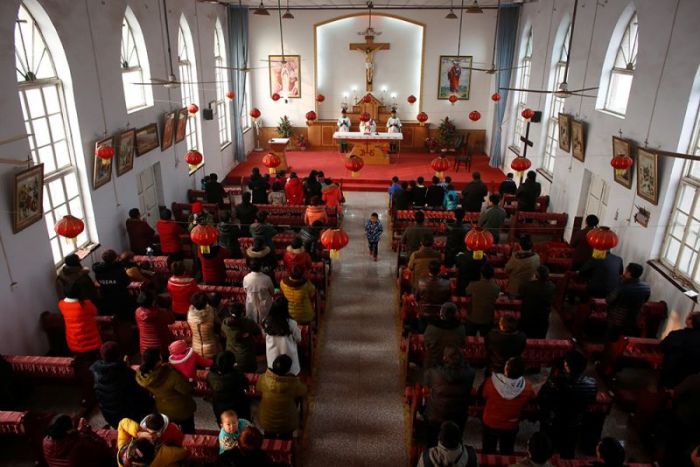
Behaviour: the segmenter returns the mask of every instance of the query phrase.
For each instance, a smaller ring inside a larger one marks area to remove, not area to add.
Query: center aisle
[[[395,302],[395,255],[390,248],[390,235],[387,216],[387,195],[383,193],[353,193],[346,193],[346,210],[343,226],[350,239],[348,246],[342,250],[340,260],[334,261],[330,299],[322,339],[317,348],[319,357],[314,376],[316,383],[313,407],[307,424],[308,444],[303,456],[305,466],[366,466],[387,465],[402,467],[407,464],[399,343],[400,336],[397,324],[397,306]],[[364,231],[364,224],[372,212],[378,212],[384,229],[377,263],[369,256]]]

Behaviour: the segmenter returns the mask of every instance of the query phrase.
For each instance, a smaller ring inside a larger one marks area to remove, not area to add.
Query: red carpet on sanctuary
[[[396,175],[403,181],[414,180],[422,175],[428,183],[434,173],[429,164],[438,154],[424,153],[402,153],[397,157],[393,155],[391,165],[365,165],[356,178],[352,177],[350,172],[344,167],[344,157],[336,151],[287,151],[286,156],[290,170],[296,172],[300,178],[305,178],[312,169],[323,171],[325,176],[342,183],[343,189],[347,191],[386,191],[391,178]],[[460,191],[464,184],[472,180],[471,172],[480,171],[482,180],[489,186],[489,191],[492,191],[492,184],[496,187],[505,177],[504,173],[498,168],[489,167],[486,154],[472,157],[471,171],[462,165],[457,172],[453,168],[454,156],[447,156],[451,163],[450,169],[444,174],[451,177],[456,189]],[[247,179],[253,167],[258,167],[262,173],[267,173],[267,169],[262,163],[262,158],[267,152],[253,152],[248,155],[247,160],[241,163],[228,174],[225,181],[226,184],[241,185],[242,176]]]

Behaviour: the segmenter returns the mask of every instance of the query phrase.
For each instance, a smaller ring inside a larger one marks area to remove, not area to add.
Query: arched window
[[[126,107],[128,113],[153,105],[152,89],[148,86],[132,84],[146,81],[148,70],[148,60],[145,45],[139,24],[131,9],[127,6],[122,24],[121,55],[120,65],[122,70],[122,77]]]
[[[185,107],[192,103],[199,105],[199,95],[196,83],[197,72],[192,37],[187,23],[183,15],[180,20],[179,24],[178,39],[178,59],[179,77],[182,84],[180,87],[181,91],[182,105]],[[188,121],[186,130],[187,149],[202,149],[199,112],[193,114],[188,112]]]
[[[529,85],[531,70],[533,31],[531,27],[526,37],[526,41],[520,61],[516,87],[522,89],[527,89]],[[525,128],[526,124],[525,120],[521,115],[522,111],[527,107],[527,100],[528,92],[517,91],[514,101],[517,103],[515,110],[515,127],[513,145],[520,146],[520,137],[525,136]]]
[[[553,94],[550,96],[549,107],[547,110],[547,130],[544,155],[542,167],[548,173],[553,173],[555,160],[556,151],[558,147],[558,114],[563,111],[565,100]],[[552,84],[549,89],[558,89],[564,80],[564,75],[567,63],[569,42],[571,31],[571,25],[569,25],[565,36],[557,55],[558,59],[552,70],[553,76]]]
[[[73,242],[61,241],[53,229],[57,221],[69,214],[84,220],[86,212],[67,115],[63,84],[58,75],[51,52],[37,23],[24,4],[20,3],[15,29],[15,49],[18,90],[27,133],[31,134],[29,140],[32,159],[35,164],[44,164],[44,187],[43,210],[55,265],[60,264],[65,256],[90,243],[90,229],[86,228]],[[61,47],[59,43],[51,42],[54,48]]]
[[[609,111],[621,115],[625,115],[632,83],[637,64],[638,46],[638,20],[636,12],[629,21],[627,25],[617,50],[614,62],[611,70],[604,108]]]
[[[217,18],[215,27],[214,44],[214,52],[216,71],[216,75],[217,111],[219,127],[219,135],[220,143],[222,147],[231,142],[230,110],[230,106],[227,100],[226,95],[229,85],[229,71],[225,68],[227,65],[225,42],[221,24]]]

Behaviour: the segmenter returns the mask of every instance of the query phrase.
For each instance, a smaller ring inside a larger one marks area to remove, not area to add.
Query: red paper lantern
[[[314,121],[317,119],[317,115],[315,111],[308,111],[305,116],[308,124],[309,121],[310,122]]]
[[[441,178],[444,172],[449,169],[450,164],[448,159],[445,157],[439,156],[431,161],[431,167],[435,172],[435,176]]]
[[[345,159],[345,168],[352,172],[352,177],[356,177],[359,175],[359,171],[363,168],[364,164],[364,160],[360,157],[352,155]]]
[[[424,124],[428,119],[428,114],[424,112],[420,112],[417,116],[416,118],[422,127]]]
[[[458,98],[456,95],[452,94],[448,97],[449,102],[454,105],[457,102]]]
[[[325,100],[325,96],[322,94],[320,94],[316,96],[316,101],[320,103],[324,102]]]
[[[523,172],[527,171],[531,166],[531,161],[525,157],[517,156],[511,163],[511,169],[517,172],[518,176],[522,176]]]
[[[527,108],[523,110],[521,114],[524,119],[528,120],[532,118],[535,114],[535,113],[532,109],[528,108]]]
[[[110,160],[114,157],[115,151],[113,147],[105,145],[101,145],[96,149],[95,154],[101,161],[104,164],[108,164]]]
[[[280,94],[276,93],[274,93],[271,95],[271,99],[276,102],[277,101],[281,98]]]
[[[341,229],[326,229],[321,235],[321,243],[323,247],[330,250],[330,256],[333,260],[339,258],[339,251],[347,245],[349,241],[348,235]]]
[[[409,95],[407,98],[407,102],[410,104],[414,104],[417,100],[417,98],[413,95]]]
[[[269,153],[264,156],[262,160],[263,164],[267,167],[269,172],[271,175],[276,173],[276,169],[281,163],[281,159],[275,153]]]
[[[359,119],[362,122],[367,122],[371,119],[371,115],[367,112],[364,112],[360,114]]]
[[[208,254],[210,251],[210,247],[216,243],[218,238],[218,231],[214,226],[197,224],[190,233],[190,237],[192,242],[200,247],[200,251],[204,254]]]
[[[480,120],[481,116],[481,115],[477,110],[473,111],[468,114],[468,118],[472,121],[476,122],[476,121]]]
[[[199,151],[193,150],[189,150],[185,155],[184,159],[187,164],[191,166],[196,166],[200,164],[203,160],[203,156]]]
[[[491,100],[495,102],[496,102],[500,101],[501,97],[502,96],[498,93],[494,93],[493,95],[492,93]]]
[[[618,176],[623,176],[627,170],[631,168],[633,164],[633,159],[629,156],[625,154],[618,154],[610,161],[611,165],[615,170],[615,174]]]
[[[199,107],[196,104],[192,103],[190,104],[189,104],[187,108],[189,113],[194,114],[195,114],[199,111]]]
[[[592,229],[588,232],[586,236],[587,243],[593,248],[592,258],[601,259],[605,258],[608,250],[614,248],[618,243],[618,238],[616,234],[607,227],[603,226]]]
[[[469,231],[465,237],[465,244],[468,249],[473,252],[473,258],[476,260],[480,260],[483,258],[484,252],[492,247],[494,243],[494,239],[491,232],[480,227],[475,226]]]
[[[363,102],[366,103],[370,103],[372,100],[372,96],[369,94],[368,94],[363,97]]]
[[[54,227],[54,230],[58,235],[68,239],[72,239],[76,237],[83,232],[85,226],[83,221],[71,215],[65,215],[62,219],[57,222]]]
[[[228,99],[233,100],[235,96],[235,93],[231,90],[230,90],[226,92],[226,96]]]
[[[256,119],[260,117],[261,116],[261,112],[258,108],[254,108],[250,110],[249,115],[254,119]]]

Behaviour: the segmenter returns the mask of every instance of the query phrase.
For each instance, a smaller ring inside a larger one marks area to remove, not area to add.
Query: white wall
[[[302,99],[291,99],[285,104],[283,100],[271,101],[267,65],[262,61],[281,52],[277,13],[272,11],[270,16],[250,15],[250,66],[264,67],[251,72],[252,105],[262,111],[263,126],[276,126],[282,115],[287,115],[295,126],[304,126],[306,112],[315,109],[314,56],[314,25],[333,19],[363,13],[358,11],[335,10],[331,11],[294,11],[295,20],[283,20],[285,54],[301,55]],[[409,94],[399,95],[399,117],[406,121],[414,121],[419,110],[427,111],[431,123],[436,124],[447,115],[454,120],[458,128],[486,129],[495,108],[490,96],[493,92],[493,76],[482,72],[472,72],[470,99],[452,105],[446,100],[437,100],[438,61],[440,55],[456,55],[459,20],[445,20],[445,10],[415,10],[405,9],[391,14],[425,25],[425,42],[421,109],[416,102],[412,107],[405,101]],[[472,55],[475,63],[490,64],[496,15],[494,10],[486,10],[482,15],[465,15],[462,27],[461,55]],[[366,23],[346,35],[335,35],[329,46],[336,56],[344,57],[357,66],[343,69],[343,88],[348,88],[353,84],[358,85],[358,95],[364,95],[365,69],[361,53],[348,51],[349,44],[364,41],[363,37],[355,34],[366,27]],[[378,51],[375,55],[376,74],[374,94],[381,98],[382,79],[390,80],[391,76],[382,77],[386,70],[403,68],[408,57],[389,51]],[[330,108],[332,100],[326,100],[321,106],[325,117],[329,111],[332,118],[336,118],[340,108]],[[394,40],[383,35],[375,37],[375,42],[390,42],[392,49],[400,47]],[[479,122],[468,121],[467,114],[476,109],[483,115]],[[389,90],[404,84],[387,82]],[[383,14],[375,10],[374,16]],[[420,54],[421,50],[415,50],[413,54]]]
[[[575,27],[569,76],[569,89],[598,86],[604,61],[613,31],[621,14],[631,2],[636,8],[639,20],[639,56],[626,115],[624,119],[595,109],[596,99],[567,98],[564,111],[586,122],[588,126],[585,164],[558,149],[551,188],[552,209],[557,212],[568,212],[570,216],[584,215],[587,187],[583,185],[585,168],[602,177],[611,187],[606,215],[600,224],[612,226],[622,241],[615,251],[627,262],[632,261],[644,264],[650,259],[658,258],[660,247],[669,219],[668,213],[675,197],[681,162],[659,158],[660,195],[658,207],[636,196],[636,174],[631,190],[615,183],[611,166],[612,137],[622,130],[624,136],[643,146],[652,117],[648,146],[673,151],[687,151],[687,130],[683,128],[686,111],[700,61],[700,42],[697,30],[700,14],[696,0],[681,0],[675,27],[671,36],[676,1],[636,0],[610,0],[597,6],[595,0],[581,0]],[[533,25],[533,58],[530,88],[541,89],[549,83],[553,49],[562,20],[570,21],[574,0],[542,0],[524,5],[521,17],[519,36],[521,41],[529,25]],[[672,310],[684,316],[691,308],[691,302],[674,286],[647,265],[644,278],[652,284],[652,300],[667,300]],[[539,166],[544,148],[544,133],[546,122],[534,125],[531,138],[536,142],[531,152],[535,167]],[[635,205],[650,210],[651,216],[648,229],[636,224],[632,218]],[[528,93],[528,105],[534,109],[545,110],[545,95]],[[512,141],[513,104],[509,103],[508,126],[506,144]],[[662,75],[663,64],[670,35],[671,43],[665,70]],[[656,109],[652,112],[657,86],[659,91]],[[683,133],[686,142],[679,146]]]
[[[52,21],[65,52],[73,84],[65,93],[74,95],[76,113],[72,119],[79,126],[71,128],[81,147],[76,152],[84,158],[84,166],[91,170],[95,140],[103,137],[104,131],[100,99],[104,102],[108,135],[126,128],[137,128],[161,119],[162,114],[179,106],[180,91],[154,87],[155,106],[130,114],[126,114],[119,63],[122,18],[127,2],[123,0],[87,0],[88,12],[84,1],[62,0],[38,0]],[[15,235],[11,229],[12,183],[16,168],[0,164],[0,175],[3,186],[0,196],[5,218],[0,224],[0,232],[9,261],[0,260],[0,296],[3,302],[0,332],[0,353],[32,353],[45,351],[45,340],[38,330],[38,314],[45,309],[56,311],[53,264],[44,220]],[[197,187],[204,173],[216,172],[223,176],[233,167],[233,146],[220,149],[216,119],[202,122],[205,168],[190,177],[182,159],[186,150],[184,142],[162,153],[159,148],[135,160],[133,170],[118,178],[115,172],[111,183],[86,194],[86,201],[92,204],[98,237],[103,248],[124,249],[127,245],[124,224],[129,209],[138,206],[136,175],[147,167],[160,162],[165,204],[185,200],[186,189]],[[221,6],[185,0],[169,0],[167,4],[173,53],[177,53],[177,26],[180,15],[184,13],[192,31],[197,59],[199,81],[215,81],[213,52],[214,26],[218,16],[226,34],[226,10]],[[14,31],[18,0],[0,1],[0,37],[5,45],[0,52],[0,101],[3,111],[0,140],[25,132],[15,76]],[[152,77],[167,77],[165,35],[159,11],[160,0],[128,1],[145,36]],[[29,151],[28,142],[21,141],[0,147],[2,157],[25,158]],[[200,86],[200,109],[216,98],[214,85]],[[90,40],[87,23],[93,26],[94,42]],[[12,288],[8,268],[17,284]]]

